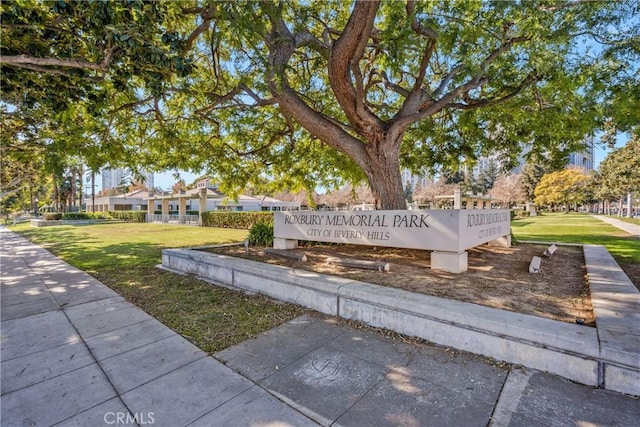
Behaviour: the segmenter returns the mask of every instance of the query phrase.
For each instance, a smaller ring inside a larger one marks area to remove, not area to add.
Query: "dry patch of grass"
[[[135,276],[126,271],[119,272],[109,271],[96,273],[96,277],[128,300],[185,337],[207,353],[213,353],[246,340],[308,312],[305,308],[291,304],[280,303],[260,295],[252,295],[215,286],[188,276],[183,276],[161,270],[154,267],[145,267],[137,271]]]

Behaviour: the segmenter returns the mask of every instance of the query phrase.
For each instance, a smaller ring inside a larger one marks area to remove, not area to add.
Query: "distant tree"
[[[187,189],[185,182],[183,179],[180,179],[172,185],[171,190],[173,194],[180,193],[178,192],[183,191]]]
[[[133,179],[127,189],[127,192],[131,192],[140,190],[147,191],[148,191],[148,187],[146,184],[144,180],[134,179]]]
[[[522,189],[522,174],[511,174],[509,175],[505,175],[497,179],[493,186],[488,192],[491,197],[500,203],[502,208],[510,208],[517,202],[526,200],[525,192]]]
[[[329,192],[322,197],[319,198],[320,203],[328,205],[337,208],[342,208],[364,203],[373,203],[373,195],[370,189],[366,185],[362,185],[355,187],[348,185],[339,189]]]
[[[541,179],[545,174],[551,172],[550,168],[546,167],[538,162],[532,161],[533,162],[528,162],[524,165],[521,176],[521,180],[522,190],[527,201],[533,201],[535,198],[535,190]]]
[[[445,184],[459,184],[464,182],[465,176],[463,172],[458,169],[453,170],[449,169],[444,169],[441,176]]]
[[[445,179],[438,180],[440,181],[427,183],[414,193],[414,199],[420,203],[425,204],[429,204],[434,208],[438,202],[436,196],[446,195],[448,196],[452,196],[456,185],[452,184],[447,184]]]
[[[464,193],[469,193],[476,194],[481,190],[478,184],[478,180],[474,176],[472,169],[467,169],[463,174],[464,179],[460,182],[458,184],[463,194]]]
[[[477,182],[478,192],[483,194],[488,192],[493,186],[496,181],[501,175],[499,167],[497,163],[494,159],[489,159],[487,167],[482,170],[479,175]]]
[[[601,163],[597,175],[597,181],[598,185],[595,189],[595,197],[605,200],[611,200],[617,198],[621,204],[624,197],[633,198],[633,193],[640,192],[640,138],[635,134],[627,143],[624,147],[619,148],[612,150]],[[630,211],[626,213],[630,217]]]
[[[543,176],[535,190],[535,202],[541,206],[550,206],[553,210],[558,206],[563,206],[567,212],[571,205],[575,205],[583,203],[589,199],[589,194],[588,190],[592,177],[574,169],[566,169],[561,171],[550,173]]]
[[[317,205],[317,201],[318,195],[314,192],[310,192],[306,190],[302,190],[297,192],[286,191],[279,191],[273,194],[273,196],[275,199],[287,202],[297,202],[304,206],[308,206],[314,209]]]
[[[414,189],[413,184],[409,181],[405,183],[404,189],[404,193],[405,199],[408,203],[412,203],[413,201],[413,197]]]

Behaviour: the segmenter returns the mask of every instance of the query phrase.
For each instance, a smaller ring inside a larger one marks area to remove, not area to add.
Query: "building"
[[[584,139],[585,149],[582,151],[569,153],[567,167],[579,169],[586,173],[594,169],[594,136],[588,136]],[[501,167],[501,162],[498,154],[493,154],[495,155],[479,157],[475,165],[472,170],[473,177],[477,179],[484,171],[490,168],[492,163],[499,168]],[[526,155],[530,150],[530,145],[528,144],[522,147],[522,151],[517,158],[518,164],[515,168],[511,169],[511,173],[521,173],[526,162]]]
[[[101,171],[102,181],[102,191],[118,188],[124,184],[127,179],[131,178],[131,170],[120,168],[106,168]],[[141,170],[141,174],[144,179],[144,185],[150,190],[154,189],[154,173]]]
[[[147,199],[149,192],[145,190],[138,190],[123,195],[95,197],[95,206],[92,202],[91,198],[86,199],[86,210],[90,212],[129,211],[143,210],[147,210]]]
[[[578,169],[586,173],[592,171],[594,168],[594,136],[590,136],[584,140],[586,146],[584,151],[570,153],[569,157],[569,161],[567,167]]]
[[[402,182],[404,187],[410,186],[414,192],[416,188],[425,186],[434,180],[430,177],[422,176],[413,174],[409,169],[402,169],[401,172]]]
[[[217,211],[281,211],[300,210],[301,202],[285,202],[266,196],[254,196],[240,195],[237,200],[231,200],[219,191],[217,187],[206,180],[199,181],[196,188],[169,195],[160,195],[150,194],[145,198],[147,209],[147,222],[155,222],[189,224],[198,224],[200,212]]]

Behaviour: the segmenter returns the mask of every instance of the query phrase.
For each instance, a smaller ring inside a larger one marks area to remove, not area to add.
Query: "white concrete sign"
[[[435,251],[459,252],[510,234],[510,210],[452,210],[422,210],[368,211],[346,211],[274,212],[274,238],[301,240],[420,249]]]

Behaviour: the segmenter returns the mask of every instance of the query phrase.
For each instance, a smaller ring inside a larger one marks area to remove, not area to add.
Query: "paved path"
[[[7,230],[0,227],[1,250],[0,254],[2,311],[1,337],[1,426],[98,426],[102,425],[205,426],[427,426],[636,425],[640,415],[640,401],[624,395],[578,385],[549,374],[491,363],[480,357],[434,346],[409,344],[362,329],[354,329],[322,316],[304,316],[210,357],[88,275],[72,267]]]
[[[593,217],[599,219],[624,231],[636,237],[640,237],[640,225],[628,223],[617,219],[606,216],[600,215],[590,215]]]

